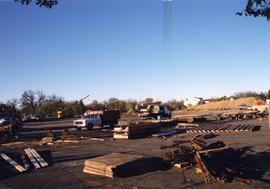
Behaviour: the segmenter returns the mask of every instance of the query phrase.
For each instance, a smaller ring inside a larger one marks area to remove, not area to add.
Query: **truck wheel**
[[[81,127],[79,127],[75,128],[79,131],[81,130]]]
[[[93,129],[93,124],[91,123],[90,122],[87,126],[88,131],[89,130]]]

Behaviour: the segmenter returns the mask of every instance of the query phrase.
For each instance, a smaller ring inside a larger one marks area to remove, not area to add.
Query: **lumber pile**
[[[246,184],[250,183],[250,180],[243,178],[241,168],[249,166],[244,164],[241,160],[245,154],[246,150],[242,149],[236,149],[230,148],[225,144],[221,141],[217,141],[209,144],[205,139],[209,137],[200,135],[193,138],[189,141],[174,141],[174,144],[167,146],[162,145],[160,149],[169,149],[165,154],[164,159],[168,162],[178,167],[183,168],[187,166],[191,166],[196,165],[196,172],[204,177],[205,182],[208,183],[217,181],[224,182],[230,182],[234,180],[240,181]],[[182,145],[186,143],[191,145]],[[239,164],[240,161],[243,165]]]
[[[46,144],[50,145],[54,144],[55,138],[53,137],[43,137],[40,142],[39,144],[42,145],[46,145]]]
[[[147,121],[146,121],[135,123],[124,124],[114,128],[114,136],[113,134],[114,139],[131,139],[149,136],[155,133],[159,132],[160,128],[160,121],[154,120],[149,120]]]
[[[92,174],[109,177],[112,178],[118,176],[124,175],[128,172],[129,172],[131,168],[131,164],[137,160],[139,160],[143,158],[142,156],[133,155],[129,154],[113,153],[107,155],[87,160],[85,162],[83,171],[86,173]]]
[[[259,131],[261,127],[261,126],[256,125],[252,124],[208,124],[208,125],[197,127],[191,127],[187,128],[186,132],[189,133],[199,133],[197,134],[206,133],[227,133],[244,132],[250,132]]]

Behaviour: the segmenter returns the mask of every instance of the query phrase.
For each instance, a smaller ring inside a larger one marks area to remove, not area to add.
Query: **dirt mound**
[[[199,105],[191,108],[191,109],[198,110],[230,110],[240,106],[251,106],[256,105],[256,101],[258,101],[253,97],[247,97],[249,98],[244,98],[233,100],[227,100],[215,102],[211,102],[207,104]]]

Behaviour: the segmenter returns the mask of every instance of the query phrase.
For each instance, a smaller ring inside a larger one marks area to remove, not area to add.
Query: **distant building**
[[[185,98],[183,101],[183,102],[186,107],[191,106],[195,106],[199,104],[202,104],[204,102],[203,99],[204,98],[196,97],[192,97],[190,98]]]

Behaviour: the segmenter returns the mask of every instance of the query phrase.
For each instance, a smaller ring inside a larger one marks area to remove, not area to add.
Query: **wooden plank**
[[[17,163],[8,156],[6,154],[2,153],[0,153],[1,157],[9,163],[17,169],[15,170],[18,170],[20,172],[25,172],[26,170],[26,169]]]
[[[84,168],[84,172],[94,174],[101,175],[109,177],[113,177],[118,172],[120,167],[122,167],[127,164],[136,160],[142,159],[143,157],[141,156],[126,154],[113,153],[107,155],[91,159],[85,161]]]
[[[36,170],[37,169],[41,168],[41,167],[32,154],[29,150],[30,149],[26,149],[24,150],[26,154],[34,166]]]
[[[48,163],[37,153],[35,149],[32,149],[28,148],[28,149],[35,158],[39,163],[42,167],[47,167],[48,165]]]

